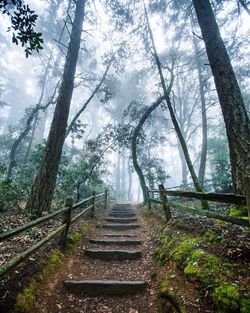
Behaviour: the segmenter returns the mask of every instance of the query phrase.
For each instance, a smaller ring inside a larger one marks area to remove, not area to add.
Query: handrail
[[[73,205],[73,208],[76,208],[85,203],[89,201],[94,198],[94,196],[90,196],[90,197],[84,199],[77,203]]]
[[[8,261],[0,267],[0,276],[4,274],[27,258],[30,255],[37,250],[46,243],[52,239],[59,233],[61,232],[60,244],[60,248],[63,250],[65,248],[67,240],[69,228],[71,224],[75,222],[82,216],[87,212],[91,210],[91,216],[93,216],[93,212],[95,208],[95,204],[102,202],[104,202],[104,208],[107,209],[108,190],[104,190],[106,192],[96,195],[93,192],[93,196],[86,198],[79,202],[73,205],[73,199],[67,199],[65,204],[65,208],[62,209],[30,222],[0,234],[0,241],[6,240],[26,230],[52,219],[54,217],[59,215],[64,214],[64,218],[62,222],[62,225],[58,227],[47,236],[23,252],[14,257]],[[71,219],[71,215],[72,209],[76,208],[92,199],[92,204],[90,205],[72,218]],[[104,199],[98,200],[96,203],[94,198],[104,196]]]
[[[166,190],[165,189],[164,194],[171,196],[177,196],[191,198],[195,198],[201,200],[206,200],[216,202],[230,203],[237,204],[246,205],[246,198],[245,196],[226,193],[208,193],[198,192],[180,191],[182,190],[170,191]]]
[[[149,198],[151,201],[159,204],[162,204],[162,201],[157,199],[151,198]]]
[[[148,209],[151,210],[151,203],[154,202],[162,205],[162,208],[166,216],[166,222],[172,217],[169,217],[170,209],[169,203],[167,197],[168,196],[176,196],[188,198],[193,198],[201,200],[205,200],[214,202],[218,202],[236,204],[245,205],[249,206],[249,202],[245,196],[226,193],[218,193],[210,192],[212,193],[198,192],[187,191],[175,190],[166,190],[163,185],[159,185],[159,190],[151,190],[147,189],[148,201]],[[250,227],[250,221],[245,220],[238,218],[233,218],[208,211],[209,210],[200,210],[200,212],[208,217],[212,217],[229,222],[243,226]],[[161,199],[155,199],[149,195],[150,193],[154,195],[154,193],[159,193]]]
[[[29,248],[22,253],[18,254],[17,256],[13,258],[9,261],[4,264],[4,265],[0,267],[0,276],[4,274],[14,267],[20,263],[24,260],[34,252],[44,245],[46,243],[52,239],[67,226],[64,224],[60,226],[50,234],[43,239],[39,241],[34,245]]]
[[[185,191],[179,190],[167,190],[165,189],[163,193],[166,195],[173,196],[177,196],[191,198],[195,198],[201,200],[206,200],[214,202],[218,202],[227,203],[237,204],[246,205],[246,197],[242,195],[238,195],[231,193],[220,193],[208,192],[210,193],[200,192]],[[160,193],[160,191],[158,190],[148,190],[149,193]]]

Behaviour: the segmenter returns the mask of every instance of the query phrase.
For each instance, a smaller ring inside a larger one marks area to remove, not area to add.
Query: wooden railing
[[[224,193],[209,193],[195,192],[176,190],[166,190],[163,185],[159,185],[159,189],[151,190],[147,189],[148,203],[148,209],[151,211],[152,203],[156,203],[161,205],[165,215],[167,223],[171,218],[170,202],[168,201],[168,197],[176,197],[193,198],[201,200],[205,200],[215,202],[229,203],[232,204],[245,205],[249,208],[250,204],[250,200],[245,197],[246,196]],[[180,207],[184,208],[190,213],[199,214],[229,222],[235,224],[243,226],[249,227],[250,221],[245,219],[232,217],[219,214],[215,212],[193,208],[181,205],[177,205],[171,202],[171,206]],[[155,194],[158,194],[158,199],[154,198]]]
[[[64,250],[66,246],[70,225],[75,222],[85,214],[89,211],[93,218],[96,205],[104,201],[104,208],[106,211],[108,204],[108,192],[106,189],[104,193],[96,194],[94,191],[91,196],[73,205],[73,199],[69,198],[66,200],[64,208],[55,212],[42,217],[10,230],[2,233],[0,233],[0,242],[4,241],[17,235],[27,230],[46,222],[51,220],[58,216],[62,216],[62,224],[54,230],[47,236],[23,252],[14,257],[10,260],[0,267],[0,276],[6,273],[13,268],[23,261],[32,254],[40,248],[45,244],[61,233],[59,243],[61,250]],[[84,205],[89,205],[74,216],[73,217],[74,209],[80,208]]]

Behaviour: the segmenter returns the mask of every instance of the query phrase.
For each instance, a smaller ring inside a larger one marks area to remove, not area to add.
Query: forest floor
[[[89,227],[82,240],[75,245],[74,250],[63,258],[63,264],[58,270],[47,277],[39,286],[39,290],[36,295],[36,300],[31,312],[46,313],[78,313],[83,312],[118,313],[153,313],[160,312],[158,296],[162,282],[168,277],[168,287],[176,296],[185,308],[187,313],[199,312],[204,313],[209,312],[214,313],[219,311],[214,307],[208,291],[204,288],[199,280],[188,278],[184,273],[182,268],[167,255],[161,265],[157,265],[153,258],[163,231],[163,219],[155,214],[140,214],[140,220],[141,228],[135,231],[143,241],[142,248],[142,261],[108,261],[94,260],[87,257],[84,252],[88,245],[88,239],[99,234],[101,229],[94,227],[101,222],[105,215],[99,211],[96,219],[89,221]],[[202,237],[207,239],[196,244],[208,253],[217,256],[230,270],[230,281],[236,284],[244,293],[249,295],[250,278],[249,276],[250,246],[249,231],[242,227],[196,215],[191,215],[180,209],[172,209],[173,217],[164,233],[171,238]],[[146,280],[150,285],[145,292],[135,295],[119,296],[112,297],[108,296],[93,297],[67,292],[63,286],[64,279],[125,279]],[[31,282],[32,277],[37,278],[41,270],[40,255],[47,256],[57,245],[57,239],[50,244],[46,246],[4,277],[0,284],[0,313],[7,313],[13,310],[16,295]],[[32,244],[51,230],[56,224],[47,224],[42,227],[15,239],[8,240],[8,244],[0,245],[1,262],[22,251],[28,244]],[[0,221],[4,226],[2,230],[22,224],[24,220],[20,216],[10,214],[0,217]],[[165,306],[166,312],[174,312],[172,308]],[[74,231],[82,227],[82,226],[74,226]]]

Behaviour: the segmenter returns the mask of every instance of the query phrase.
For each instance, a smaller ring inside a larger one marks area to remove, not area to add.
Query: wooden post
[[[105,193],[104,206],[104,210],[107,210],[108,202],[108,191],[106,188]]]
[[[63,219],[62,224],[65,224],[66,222],[66,228],[62,231],[59,243],[61,251],[62,250],[64,250],[66,246],[68,235],[69,229],[71,222],[71,215],[73,204],[73,199],[71,198],[67,198],[65,203],[65,207],[69,208],[68,209],[65,213]]]
[[[171,219],[171,215],[170,206],[169,206],[167,197],[164,193],[165,190],[163,185],[161,185],[163,184],[159,185],[159,189],[160,197],[162,203],[162,207],[165,215],[166,221],[167,222]]]
[[[93,196],[92,201],[91,216],[92,219],[94,217],[95,203],[95,197],[96,193],[94,190],[92,193],[92,198]]]
[[[150,188],[146,187],[147,197],[147,206],[149,211],[151,211],[151,205],[150,194],[149,189]]]
[[[250,177],[248,177],[247,179],[246,177],[245,184],[245,191],[246,201],[246,205],[248,214],[249,226],[250,224]]]

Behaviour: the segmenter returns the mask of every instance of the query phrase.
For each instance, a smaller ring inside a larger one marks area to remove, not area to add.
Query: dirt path
[[[142,243],[139,248],[142,252],[142,258],[138,260],[105,260],[93,259],[85,255],[85,251],[89,245],[88,238],[103,238],[108,234],[119,234],[119,232],[106,229],[98,228],[93,227],[89,233],[87,238],[77,247],[73,256],[69,258],[63,269],[60,270],[51,280],[46,290],[43,290],[37,300],[34,312],[45,313],[82,313],[86,312],[111,313],[148,313],[158,313],[156,301],[158,290],[158,283],[156,280],[156,269],[152,258],[152,254],[155,249],[155,243],[156,229],[150,225],[140,216],[138,216],[138,223],[140,223],[140,228],[120,232],[126,239],[126,234],[137,234],[137,238],[141,239]],[[63,282],[68,279],[87,280],[145,280],[148,284],[147,289],[134,295],[112,296],[89,296],[69,291],[63,286]],[[123,246],[121,249],[132,250],[139,247]],[[104,249],[104,247],[96,245],[94,247]],[[118,248],[118,246],[112,245],[112,249]],[[106,217],[102,215],[102,220]],[[98,224],[103,222],[101,220]]]

